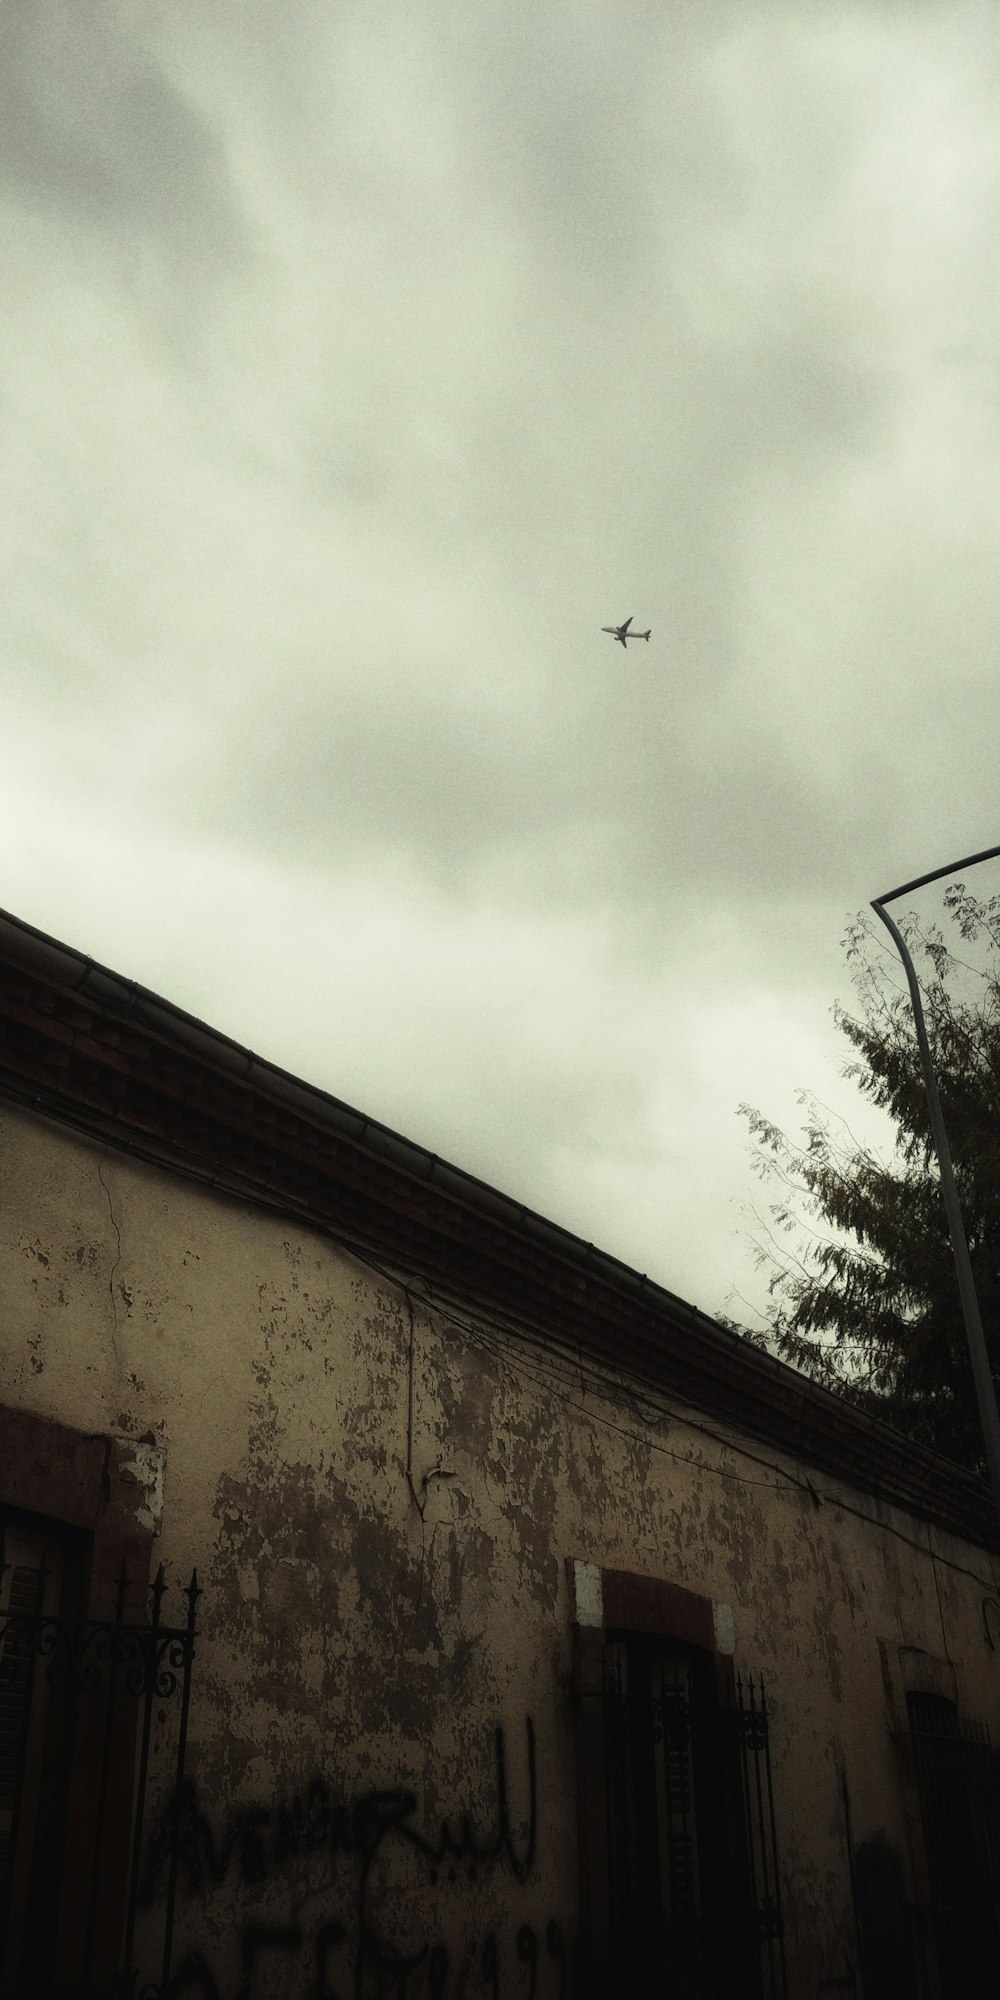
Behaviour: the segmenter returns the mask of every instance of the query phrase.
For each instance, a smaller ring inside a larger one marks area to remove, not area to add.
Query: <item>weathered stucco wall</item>
[[[495,1990],[555,1996],[579,1915],[569,1559],[665,1579],[733,1607],[736,1667],[766,1676],[792,1995],[845,1992],[860,1960],[847,1854],[880,1833],[909,1861],[907,1808],[891,1726],[909,1661],[928,1655],[970,1713],[997,1721],[998,1659],[984,1639],[982,1597],[996,1588],[986,1554],[859,1493],[608,1377],[357,1261],[322,1236],[86,1142],[30,1115],[4,1110],[0,1126],[4,1402],[91,1431],[141,1440],[135,1464],[174,1586],[196,1565],[203,1586],[187,1767],[192,1786],[179,1884],[176,1962],[197,1944],[220,1994],[237,1990],[250,1931],[274,1928],[255,1960],[250,1992],[301,1993],[322,1963],[331,1994],[347,1994],[360,1938],[376,1959],[447,1947],[423,1962],[423,1991],[460,1992]],[[150,1884],[157,1882],[155,1827],[165,1808],[154,1765]],[[432,1859],[445,1820],[457,1851]]]

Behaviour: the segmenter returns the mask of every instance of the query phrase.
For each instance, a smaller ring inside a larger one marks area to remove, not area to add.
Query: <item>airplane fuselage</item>
[[[643,639],[648,641],[650,636],[650,629],[644,632],[638,631],[631,631],[624,627],[605,627],[600,629],[610,635],[619,643],[626,647],[629,639]]]

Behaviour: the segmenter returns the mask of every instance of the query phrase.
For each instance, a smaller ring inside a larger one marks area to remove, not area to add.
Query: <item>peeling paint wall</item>
[[[859,1492],[764,1452],[764,1466],[689,1409],[668,1409],[635,1384],[602,1379],[517,1334],[361,1263],[325,1238],[79,1140],[28,1114],[3,1111],[0,1160],[5,1402],[118,1440],[122,1469],[176,1584],[195,1566],[204,1589],[193,1691],[175,1962],[197,1949],[206,1967],[201,1992],[235,1993],[252,1957],[251,1993],[350,1992],[358,1952],[421,1961],[406,1991],[558,1994],[579,1915],[570,1561],[665,1579],[713,1599],[726,1650],[767,1681],[792,1995],[860,1991],[860,1959],[848,1848],[883,1840],[900,1856],[909,1891],[912,1836],[893,1732],[914,1658],[955,1677],[962,1707],[996,1725],[1000,1662],[984,1639],[982,1600],[995,1571],[986,1555]],[[144,1880],[159,1893],[157,1833],[168,1807],[154,1771]],[[446,1823],[452,1850],[434,1858]]]

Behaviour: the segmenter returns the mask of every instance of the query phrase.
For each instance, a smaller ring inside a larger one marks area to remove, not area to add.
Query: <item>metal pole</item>
[[[942,1193],[956,1268],[964,1320],[994,1501],[1000,1521],[1000,1419],[950,1152],[915,969],[903,937],[884,905],[929,883],[985,860],[1000,856],[1000,847],[994,847],[926,874],[873,901],[871,906],[892,936],[906,971],[927,1095],[932,1134],[939,1167]]]

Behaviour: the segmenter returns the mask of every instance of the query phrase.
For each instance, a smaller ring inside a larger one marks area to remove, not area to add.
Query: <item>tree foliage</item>
[[[842,1126],[806,1091],[798,1094],[807,1117],[802,1139],[795,1143],[755,1109],[742,1105],[754,1140],[753,1169],[769,1191],[766,1211],[758,1214],[757,1257],[769,1271],[766,1331],[738,1330],[903,1432],[986,1474],[979,1418],[908,990],[901,963],[876,919],[864,916],[853,922],[844,941],[858,1000],[857,1011],[833,1010],[853,1053],[843,1069],[869,1103],[889,1115],[896,1149],[885,1159]],[[921,927],[912,915],[900,925],[916,964],[994,1380],[1000,1379],[1000,897],[978,901],[957,883],[945,895],[948,931]]]

